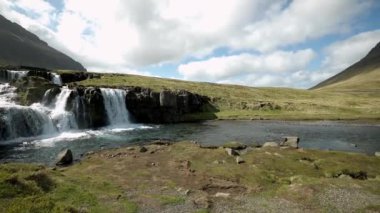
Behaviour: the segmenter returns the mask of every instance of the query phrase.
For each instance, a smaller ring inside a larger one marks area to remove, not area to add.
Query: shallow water
[[[34,162],[38,163],[51,164],[54,160],[58,152],[65,148],[70,148],[73,152],[76,159],[80,158],[80,155],[89,151],[102,149],[115,148],[128,145],[145,143],[150,140],[159,139],[164,139],[176,141],[183,140],[194,140],[201,144],[214,145],[219,145],[232,140],[243,142],[247,144],[261,144],[267,141],[280,141],[283,136],[296,136],[300,137],[300,146],[306,148],[327,150],[335,150],[366,153],[372,154],[376,151],[380,151],[380,125],[361,124],[357,124],[337,122],[296,122],[274,121],[209,121],[202,123],[195,123],[164,125],[146,125],[134,124],[123,127],[108,127],[107,129],[65,132],[58,135],[54,135],[37,138],[29,138],[19,139],[12,141],[0,142],[0,161],[5,162]]]

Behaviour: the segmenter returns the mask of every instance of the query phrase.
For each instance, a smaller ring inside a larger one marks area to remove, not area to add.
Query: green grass
[[[82,177],[67,177],[58,171],[53,171],[44,167],[30,164],[2,164],[0,167],[0,212],[76,212],[80,211],[95,212],[137,212],[137,206],[124,198],[116,200],[116,197],[121,193],[120,189],[110,183],[98,180],[86,179]]]
[[[169,79],[131,75],[109,74],[102,74],[101,78],[89,79],[78,83],[84,86],[113,87],[118,87],[137,86],[150,88],[156,91],[160,91],[164,89],[175,90],[183,89],[209,97],[213,106],[216,108],[215,117],[221,119],[309,119],[313,120],[328,119],[380,119],[380,93],[375,89],[380,88],[380,82],[377,81],[369,86],[376,90],[362,90],[358,89],[363,82],[359,83],[350,90],[340,91],[332,89],[314,90],[308,90],[284,88],[259,88],[234,85],[227,85],[199,82],[192,82]],[[210,114],[205,113],[203,114],[189,115],[191,118],[210,119]],[[379,79],[378,76],[373,76],[374,79]]]
[[[203,191],[203,187],[211,180],[227,181],[246,189],[243,197],[257,197],[269,203],[276,199],[284,199],[302,206],[330,210],[335,207],[315,199],[319,195],[323,195],[325,191],[333,189],[354,190],[367,196],[380,198],[380,158],[363,154],[325,151],[272,148],[256,148],[241,156],[246,162],[242,164],[236,164],[234,157],[228,156],[223,148],[211,149],[204,149],[195,144],[187,142],[179,142],[169,146],[146,146],[150,150],[157,150],[153,153],[143,153],[125,148],[106,150],[93,154],[79,163],[64,169],[52,170],[42,166],[27,164],[0,164],[0,212],[135,212],[149,208],[158,211],[169,208],[180,208],[192,202],[193,199],[206,196],[213,200],[214,192]],[[372,201],[366,205],[356,206],[360,210],[377,210],[379,206]],[[340,174],[353,175],[362,173],[367,177],[363,179],[340,178]],[[229,190],[229,185],[216,189],[218,191]],[[122,153],[121,157],[108,158],[117,154]],[[182,194],[184,190],[190,190],[189,195]],[[234,202],[234,198],[221,202]],[[197,209],[206,213],[206,209]],[[155,166],[151,166],[151,162],[155,162]],[[216,160],[224,163],[214,163]]]
[[[177,196],[163,195],[155,195],[154,198],[158,199],[160,203],[160,204],[165,205],[177,205],[185,203],[185,199],[186,198]]]

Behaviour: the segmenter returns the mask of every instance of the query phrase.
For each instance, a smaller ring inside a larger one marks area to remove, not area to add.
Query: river
[[[65,148],[70,148],[73,152],[76,159],[80,158],[81,154],[95,150],[106,149],[138,144],[143,144],[149,141],[159,139],[175,141],[188,140],[192,140],[205,145],[221,145],[226,142],[231,141],[239,141],[249,145],[262,144],[267,141],[281,141],[282,137],[287,136],[296,136],[300,137],[300,147],[310,149],[333,150],[365,153],[372,154],[376,151],[380,151],[380,125],[325,121],[315,121],[311,122],[299,121],[209,121],[201,123],[189,123],[166,125],[154,125],[132,124],[122,127],[110,127],[98,130],[76,131],[70,131],[48,136],[43,136],[32,138],[18,138],[17,140],[0,142],[0,161],[5,162],[31,162],[47,164],[53,163],[58,152]]]

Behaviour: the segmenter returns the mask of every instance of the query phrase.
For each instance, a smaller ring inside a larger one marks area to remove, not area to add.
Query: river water
[[[154,125],[132,124],[122,127],[109,127],[104,129],[81,131],[74,131],[64,132],[56,135],[44,136],[32,138],[20,138],[16,140],[0,142],[0,161],[5,162],[33,162],[47,164],[53,163],[58,152],[65,148],[70,148],[73,152],[76,159],[80,159],[80,155],[89,151],[119,147],[138,144],[143,144],[151,140],[161,139],[174,141],[191,140],[207,145],[221,145],[226,142],[231,141],[239,141],[250,145],[261,144],[267,141],[280,141],[283,136],[296,136],[300,137],[300,147],[311,149],[334,150],[366,153],[371,155],[376,151],[380,151],[380,125],[363,124],[325,121],[312,122],[268,121],[208,121],[201,123],[190,123],[167,125]]]

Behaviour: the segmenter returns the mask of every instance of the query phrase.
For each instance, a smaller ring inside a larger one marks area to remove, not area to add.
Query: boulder
[[[148,151],[149,150],[145,147],[143,146],[139,148],[141,149],[138,151],[143,153]]]
[[[225,148],[225,150],[229,156],[238,156],[239,154],[236,150],[229,148]]]
[[[58,166],[64,166],[72,164],[73,160],[73,155],[70,149],[66,149],[62,151],[57,155],[56,164]]]
[[[280,144],[280,146],[286,146],[296,148],[298,148],[299,140],[299,138],[294,136],[290,136],[282,138],[284,139]]]
[[[262,147],[279,147],[279,144],[275,142],[265,142]]]
[[[239,164],[246,162],[244,160],[244,159],[239,156],[237,156],[236,159],[236,163]]]
[[[375,152],[375,154],[374,155],[378,157],[380,157],[380,152]]]

